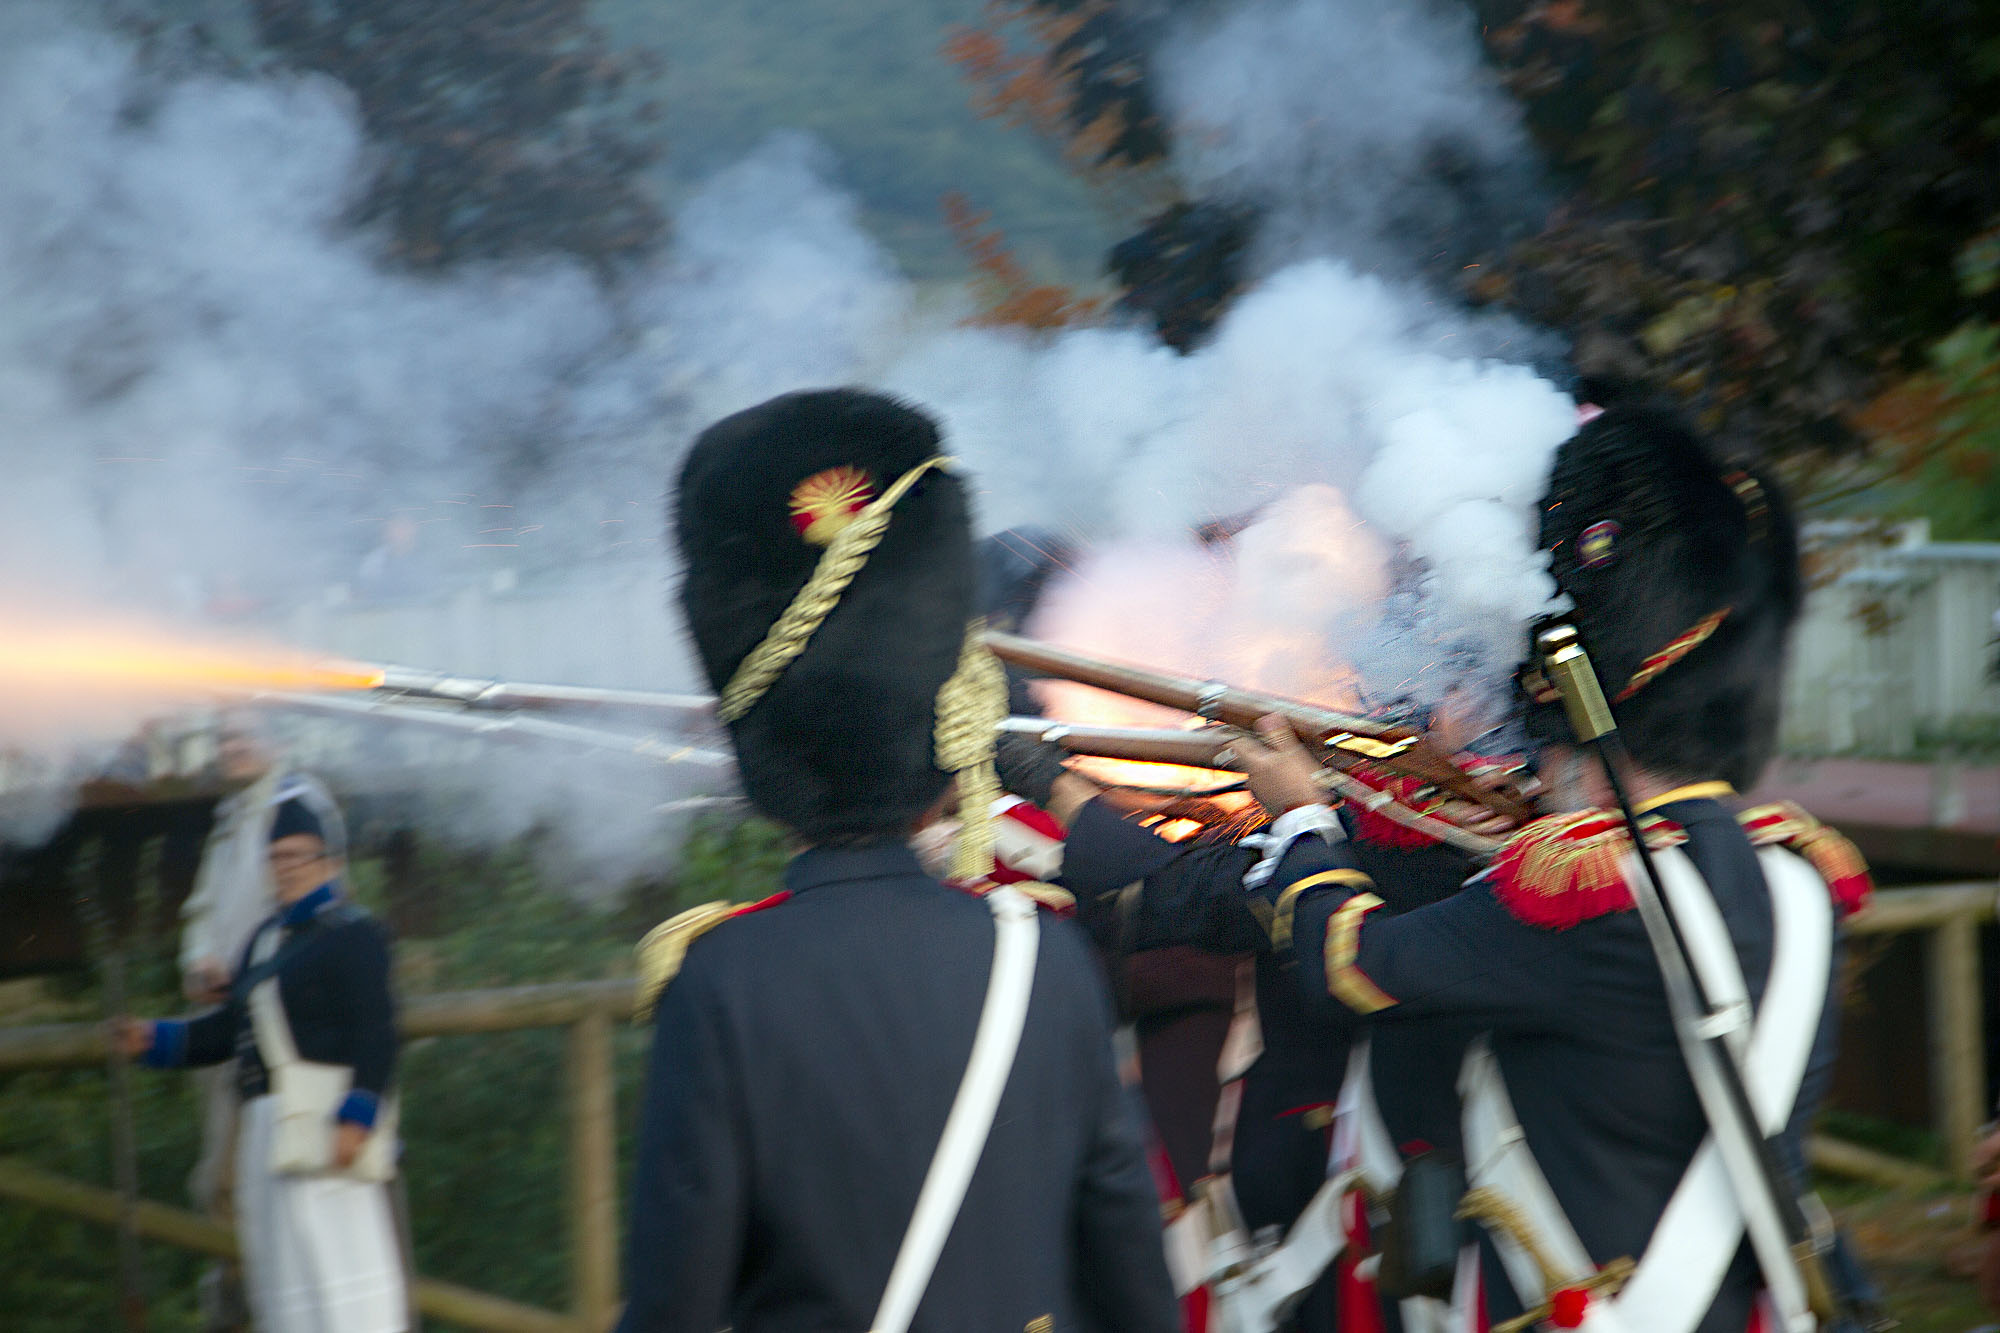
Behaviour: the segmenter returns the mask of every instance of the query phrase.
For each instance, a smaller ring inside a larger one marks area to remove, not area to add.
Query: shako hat
[[[997,796],[991,764],[995,725],[1005,712],[1004,678],[978,638],[974,550],[965,488],[941,452],[937,423],[916,408],[873,392],[850,388],[786,394],[723,419],[700,434],[683,465],[671,509],[684,570],[680,598],[693,639],[735,745],[743,787],[753,806],[815,844],[849,844],[907,835],[958,775],[963,801]]]
[[[1688,780],[1720,779],[1747,790],[1775,749],[1787,640],[1802,600],[1796,528],[1783,497],[1767,477],[1746,465],[1721,461],[1681,418],[1663,409],[1635,404],[1611,406],[1582,426],[1557,452],[1540,514],[1540,543],[1558,587],[1575,605],[1567,615],[1589,653],[1627,745],[1637,761],[1656,771]],[[1527,731],[1538,742],[1573,740],[1562,704],[1530,668],[1524,668]]]
[[[305,801],[296,796],[281,801],[275,806],[267,841],[275,842],[290,836],[307,835],[320,839],[323,844],[328,842],[327,831],[323,822]]]

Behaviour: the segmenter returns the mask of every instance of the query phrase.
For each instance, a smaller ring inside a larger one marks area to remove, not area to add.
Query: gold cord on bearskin
[[[904,473],[886,492],[866,505],[832,536],[812,575],[762,641],[744,659],[718,698],[717,714],[725,723],[738,721],[749,712],[809,643],[885,535],[893,508],[918,480],[932,470],[947,466],[954,460],[937,454]]]
[[[994,761],[998,727],[1009,713],[1005,670],[983,643],[984,622],[976,619],[968,626],[957,668],[938,691],[935,706],[934,748],[937,766],[957,778],[960,833],[952,855],[951,877],[967,882],[987,877],[992,871],[995,838],[991,811],[1002,793]]]

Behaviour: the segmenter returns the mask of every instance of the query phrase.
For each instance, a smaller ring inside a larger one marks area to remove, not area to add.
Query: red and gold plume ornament
[[[1739,822],[1754,845],[1760,847],[1780,845],[1803,857],[1827,884],[1838,915],[1844,918],[1865,906],[1873,891],[1872,875],[1858,849],[1847,838],[1787,801],[1752,808],[1739,815]]]
[[[796,532],[809,543],[826,547],[878,496],[872,480],[864,470],[850,466],[838,466],[817,473],[798,484],[791,493],[789,504],[792,524]]]
[[[1487,873],[1495,899],[1523,924],[1560,931],[1596,918],[1631,909],[1634,904],[1624,871],[1624,858],[1633,851],[1631,838],[1623,818],[1614,811],[1593,810],[1545,817],[1522,827],[1496,856]],[[1648,847],[1658,851],[1684,843],[1687,835],[1678,825],[1659,817],[1642,817]]]

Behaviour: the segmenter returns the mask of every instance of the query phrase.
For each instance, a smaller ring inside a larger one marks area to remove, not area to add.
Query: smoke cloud
[[[1536,189],[1534,161],[1518,112],[1482,60],[1472,11],[1451,0],[1383,4],[1360,0],[1247,0],[1205,10],[1167,32],[1155,57],[1164,109],[1173,131],[1176,175],[1195,193],[1257,204],[1265,213],[1258,247],[1267,268],[1310,256],[1339,256],[1366,270],[1408,275],[1465,244],[1520,225],[1532,214]]]
[[[342,224],[368,151],[345,91],[322,78],[149,73],[125,40],[26,4],[0,17],[0,440],[11,484],[0,495],[0,586],[83,605],[133,605],[182,624],[228,621],[315,649],[519,679],[673,688],[698,686],[673,616],[660,504],[679,452],[707,421],[787,389],[860,381],[906,395],[937,412],[976,486],[982,527],[1040,522],[1083,540],[1091,553],[1052,590],[1041,629],[1093,648],[1339,701],[1435,700],[1512,662],[1520,625],[1550,594],[1531,547],[1531,505],[1573,406],[1525,364],[1546,346],[1518,326],[1440,305],[1392,244],[1399,218],[1428,207],[1410,155],[1445,141],[1496,180],[1526,167],[1512,113],[1479,76],[1465,16],[1387,17],[1353,3],[1254,3],[1170,34],[1161,53],[1189,180],[1253,193],[1267,204],[1266,273],[1200,351],[1182,357],[1137,329],[1086,327],[1049,336],[963,325],[963,309],[913,291],[835,183],[839,166],[809,139],[784,135],[717,176],[678,211],[670,250],[611,286],[558,259],[416,278],[385,266],[378,237]],[[482,837],[552,819],[599,874],[619,874],[658,854],[659,805],[716,786],[711,776],[616,765],[581,799],[576,771],[529,754],[481,766]],[[1254,518],[1226,548],[1199,545],[1195,525]],[[0,745],[26,734],[0,704]]]

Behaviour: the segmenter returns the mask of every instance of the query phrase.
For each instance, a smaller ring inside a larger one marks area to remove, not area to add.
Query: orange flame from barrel
[[[0,614],[0,622],[15,621],[0,629],[0,707],[9,700],[117,698],[169,702],[223,699],[276,691],[359,691],[382,684],[382,671],[365,664],[325,660],[284,648],[179,635],[134,623],[22,622],[19,616]]]

